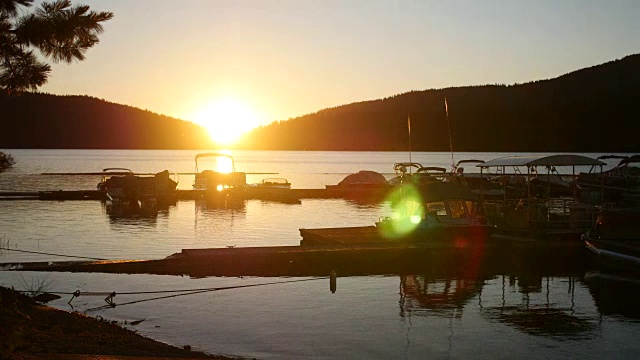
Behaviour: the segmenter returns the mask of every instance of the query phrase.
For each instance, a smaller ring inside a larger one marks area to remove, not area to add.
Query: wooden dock
[[[185,249],[164,259],[154,260],[92,261],[56,262],[39,262],[15,264],[0,264],[1,270],[64,272],[84,272],[173,275],[197,277],[218,276],[262,276],[266,277],[281,276],[327,276],[333,271],[341,276],[410,273],[427,273],[435,271],[454,271],[467,269],[462,264],[469,262],[477,266],[485,260],[477,258],[484,253],[464,251],[441,245],[423,246],[410,246],[404,245],[320,246],[287,246],[201,249]]]
[[[106,200],[106,195],[104,192],[96,190],[76,190],[74,191],[62,190],[56,191],[43,191],[21,192],[0,192],[0,200],[56,200],[60,201],[67,200]]]
[[[339,246],[356,245],[369,244],[393,244],[393,242],[382,237],[375,226],[363,226],[359,227],[326,228],[306,229],[299,229],[302,239],[299,245],[304,246],[326,245]]]
[[[324,199],[339,198],[356,199],[366,201],[379,201],[384,198],[385,193],[378,191],[373,191],[346,189],[287,189],[247,187],[243,194],[244,198],[248,200],[270,200],[288,203],[299,203],[301,199]],[[70,200],[106,200],[107,198],[105,191],[95,190],[54,190],[52,191],[6,191],[0,192],[0,200],[55,200],[59,201]],[[202,198],[204,195],[204,190],[175,190],[175,196],[176,200],[190,200]]]

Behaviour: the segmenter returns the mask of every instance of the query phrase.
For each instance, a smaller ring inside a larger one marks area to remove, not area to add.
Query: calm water
[[[262,358],[377,358],[381,359],[452,358],[639,358],[640,312],[636,308],[640,296],[629,295],[640,289],[635,280],[608,278],[575,266],[547,269],[543,258],[534,266],[523,266],[517,257],[489,270],[449,273],[443,270],[424,274],[393,274],[363,277],[344,276],[337,279],[337,291],[331,294],[328,278],[193,278],[172,276],[21,272],[0,272],[0,285],[26,289],[44,281],[49,291],[117,292],[115,308],[103,308],[105,296],[82,296],[71,301],[74,310],[124,323],[144,319],[143,323],[130,327],[147,336],[179,346],[186,345],[211,353]],[[386,204],[367,204],[339,199],[326,200],[305,200],[296,205],[250,200],[237,210],[211,209],[197,201],[182,201],[150,218],[110,218],[100,201],[0,201],[0,244],[3,248],[44,253],[49,255],[0,250],[0,262],[70,260],[53,254],[111,259],[159,259],[183,249],[238,246],[298,245],[300,228],[371,225],[380,217],[390,213]],[[16,168],[0,175],[0,191],[95,189],[100,176],[63,176],[41,175],[46,172],[98,172],[107,167],[126,167],[138,172],[156,172],[166,169],[180,174],[179,189],[191,189],[195,151],[8,150],[17,160]],[[249,173],[247,182],[258,182],[265,177],[285,177],[297,188],[319,188],[339,182],[345,175],[362,170],[375,170],[390,177],[393,163],[408,160],[408,153],[297,152],[264,152],[234,151],[237,170]],[[155,300],[168,293],[126,294],[130,292],[198,289],[241,285],[257,286],[205,292]],[[450,168],[451,153],[412,153],[412,161]],[[456,154],[454,159],[473,158],[487,160],[510,154]],[[70,294],[51,304],[69,311]]]

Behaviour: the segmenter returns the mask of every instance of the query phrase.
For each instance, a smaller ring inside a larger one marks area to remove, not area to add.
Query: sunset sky
[[[74,0],[73,4],[88,4],[93,10],[114,12],[114,19],[106,23],[98,45],[88,51],[86,60],[79,63],[54,65],[49,82],[40,91],[58,94],[88,95],[187,120],[205,116],[213,105],[249,112],[259,124],[283,120],[339,105],[381,98],[409,91],[468,85],[520,83],[552,77],[640,52],[640,1],[541,0],[465,1],[289,0],[193,0],[179,1],[157,0]]]

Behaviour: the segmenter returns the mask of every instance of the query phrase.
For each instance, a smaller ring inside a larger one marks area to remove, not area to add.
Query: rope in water
[[[146,291],[128,292],[117,292],[117,294],[124,295],[156,294],[167,293],[201,292],[202,291],[215,291],[220,289],[224,289],[248,287],[267,285],[288,283],[314,280],[327,279],[327,277],[322,277],[320,278],[304,279],[292,280],[288,281],[274,282],[255,284],[231,286],[224,287],[202,288],[189,289],[169,290]],[[47,293],[59,295],[76,295],[76,297],[81,296],[99,296],[112,294],[115,292],[82,292],[78,291],[74,292],[59,292],[47,291]],[[27,290],[15,290],[18,292],[32,292]]]
[[[85,257],[81,256],[67,255],[51,253],[41,252],[22,250],[0,247],[0,250],[14,251],[19,252],[30,253],[34,254],[49,255],[64,257],[73,258],[77,258],[95,260],[110,260],[108,259],[101,258]]]
[[[257,284],[238,285],[232,286],[205,288],[173,290],[144,291],[132,292],[81,292],[78,290],[74,292],[45,292],[49,294],[62,295],[73,295],[67,304],[71,305],[71,301],[75,298],[81,296],[97,296],[108,295],[105,299],[107,305],[87,309],[86,311],[92,311],[113,308],[119,305],[126,305],[150,301],[202,293],[243,288],[282,284],[330,279],[330,277],[322,277],[318,278],[302,279],[274,282],[270,282]],[[157,294],[162,293],[179,293],[170,295],[132,301],[119,304],[114,303],[113,299],[117,294],[124,295]],[[33,292],[28,290],[16,290],[17,292],[24,293]]]
[[[323,280],[328,279],[328,277],[320,277],[322,278],[303,279],[255,284],[241,285],[211,288],[186,290],[182,290],[180,294],[176,294],[133,301],[117,304],[119,306],[132,304],[150,301],[170,298],[195,294],[218,291],[235,289],[271,285],[283,284],[299,282]],[[105,305],[85,310],[86,311],[91,311],[107,309],[116,307],[116,304],[112,302],[112,298],[117,293],[113,292],[114,293],[106,293],[110,295],[106,300],[108,305]],[[177,292],[181,290],[166,290],[168,291],[146,292],[119,293],[122,294],[135,294],[152,293],[173,292]]]

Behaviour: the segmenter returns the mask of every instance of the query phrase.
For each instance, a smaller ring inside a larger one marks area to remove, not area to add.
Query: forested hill
[[[35,93],[25,93],[19,96],[0,95],[0,148],[8,149],[15,148],[31,148],[52,149],[56,148],[75,149],[206,149],[212,147],[206,130],[190,122],[184,121],[128,106],[116,104],[88,96],[61,96]]]
[[[449,151],[449,125],[454,151],[541,152],[640,152],[640,140],[637,125],[640,120],[640,54],[577,71],[552,79],[522,84],[474,86],[410,92],[379,100],[356,103],[323,110],[313,114],[274,123],[257,129],[246,138],[245,147],[260,149],[352,150],[409,150],[408,116],[411,120],[411,149],[417,151]],[[445,114],[445,96],[448,104],[449,118]]]
[[[343,150],[400,151],[410,150],[419,151],[449,151],[449,133],[455,151],[528,152],[625,152],[640,153],[640,143],[636,126],[640,118],[640,54],[563,75],[554,79],[514,85],[485,85],[410,92],[383,99],[350,104],[322,110],[315,113],[261,127],[248,134],[237,148],[291,150]],[[204,129],[191,123],[147,111],[86,96],[62,96],[26,93],[20,96],[0,96],[0,148],[41,148],[204,149],[214,147]],[[408,134],[408,116],[411,120],[411,141]],[[445,112],[445,96],[448,103],[449,117]]]

